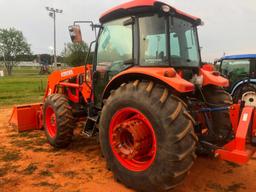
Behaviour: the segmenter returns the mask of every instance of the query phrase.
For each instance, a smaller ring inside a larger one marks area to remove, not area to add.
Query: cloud
[[[228,54],[239,53],[255,53],[256,27],[256,19],[255,15],[256,11],[256,0],[219,0],[211,1],[193,0],[189,1],[185,0],[164,0],[169,4],[193,15],[198,16],[205,22],[204,26],[199,27],[200,44],[203,47],[202,52],[203,59],[212,62],[214,58],[221,57],[224,52]],[[58,54],[62,51],[65,43],[70,41],[67,28],[75,20],[91,20],[98,22],[99,16],[106,10],[116,5],[126,1],[126,0],[115,1],[113,0],[95,0],[91,1],[83,0],[28,0],[24,1],[18,0],[0,0],[0,28],[14,27],[22,30],[28,41],[32,46],[33,53],[49,52],[48,47],[53,45],[53,23],[44,6],[52,6],[58,8],[63,9],[64,13],[57,16],[57,44]],[[92,33],[88,27],[83,27],[83,35],[88,42],[92,39]]]
[[[256,19],[255,15],[256,7],[256,1],[252,0],[246,0],[242,1],[238,0],[229,0],[221,1],[223,0],[207,1],[195,0],[191,1],[179,0],[173,0],[172,3],[178,7],[197,16],[201,17],[205,24],[205,25],[199,28],[200,43],[203,48],[202,53],[203,59],[209,61],[213,61],[214,58],[221,57],[225,51],[226,54],[252,53],[256,53],[255,47],[255,43],[256,37],[255,33],[256,29]]]

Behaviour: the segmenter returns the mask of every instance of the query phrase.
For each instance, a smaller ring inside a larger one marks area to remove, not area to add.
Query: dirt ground
[[[36,131],[19,133],[13,128],[8,125],[8,120],[11,112],[10,108],[0,109],[0,192],[32,192],[30,191],[44,192],[52,191],[59,192],[127,192],[132,191],[114,180],[112,173],[106,169],[106,164],[103,157],[100,154],[100,149],[96,139],[85,139],[77,133],[72,144],[66,150],[55,150],[47,143],[43,131]],[[256,159],[252,159],[247,165],[239,166],[215,159],[199,157],[188,176],[182,185],[179,186],[172,192],[244,192],[242,191],[252,192],[256,191]]]

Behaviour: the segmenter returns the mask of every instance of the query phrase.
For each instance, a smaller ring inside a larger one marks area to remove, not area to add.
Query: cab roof
[[[133,0],[126,3],[124,3],[109,10],[102,14],[100,18],[100,22],[103,23],[119,18],[132,15],[137,13],[143,13],[143,11],[149,10],[153,10],[155,9],[157,5],[168,5],[172,10],[173,11],[178,14],[188,18],[188,19],[196,21],[197,20],[199,20],[199,18],[189,15],[184,12],[174,8],[167,4],[159,1],[153,0]]]
[[[256,59],[256,54],[241,54],[237,55],[231,55],[222,57],[221,60],[225,60],[236,59]]]

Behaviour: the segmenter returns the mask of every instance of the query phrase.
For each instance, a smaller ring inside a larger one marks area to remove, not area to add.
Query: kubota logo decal
[[[71,75],[73,75],[73,70],[67,70],[69,71],[65,71],[61,73],[61,77],[65,77]]]

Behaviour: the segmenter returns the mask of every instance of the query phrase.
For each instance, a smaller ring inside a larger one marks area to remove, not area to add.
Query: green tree
[[[64,62],[70,66],[78,66],[83,65],[85,64],[85,60],[88,52],[88,45],[84,42],[80,43],[68,43],[65,48],[65,49],[62,54],[64,57]],[[91,54],[88,61],[89,63],[92,62],[92,54]]]
[[[3,56],[4,63],[8,74],[9,76],[10,74],[11,76],[13,67],[22,55],[27,55],[25,56],[31,55],[30,45],[27,42],[21,31],[17,30],[14,28],[10,28],[8,29],[0,29],[0,55]]]

